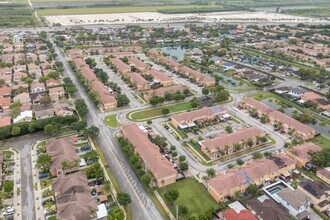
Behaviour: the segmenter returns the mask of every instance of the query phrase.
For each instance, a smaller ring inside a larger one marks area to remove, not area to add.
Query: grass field
[[[319,146],[323,148],[330,148],[330,139],[328,139],[325,137],[321,135],[318,136],[310,140],[312,141],[312,142]]]
[[[165,108],[169,109],[170,113],[170,114],[186,110],[192,109],[190,102],[185,102],[181,103],[178,103],[170,105],[157,107],[158,108],[150,108],[146,110],[132,112],[127,114],[131,117],[127,119],[131,119],[135,121],[139,121],[148,120],[148,118],[153,118],[163,116],[162,112],[160,111],[164,108]]]
[[[301,9],[292,9],[286,10],[282,13],[293,15],[303,16],[310,17],[330,17],[330,6],[328,5],[317,8]]]
[[[121,124],[117,119],[117,114],[111,114],[113,115],[109,115],[104,118],[105,123],[110,127],[115,128],[121,126]]]
[[[165,187],[158,190],[165,202],[164,195],[169,189],[174,189],[178,190],[179,194],[179,198],[174,202],[174,205],[167,204],[174,216],[175,216],[175,205],[185,205],[188,209],[188,217],[194,213],[199,214],[211,208],[218,209],[219,205],[211,196],[206,190],[203,184],[199,183],[195,178],[188,178]]]
[[[144,12],[155,12],[163,10],[181,10],[179,9],[185,10],[192,9],[190,10],[201,9],[215,8],[215,6],[201,5],[162,5],[160,6],[132,6],[110,7],[99,7],[79,8],[57,9],[58,8],[52,9],[42,9],[38,10],[38,15],[40,16],[59,15],[67,15],[90,14],[98,14],[117,13],[121,13]],[[216,8],[222,9],[222,7],[220,6],[216,6]]]
[[[0,28],[8,28],[23,27],[27,27],[36,26],[38,23],[35,18],[32,14],[30,9],[26,3],[28,2],[24,1],[20,1],[16,0],[16,3],[5,4],[1,4],[0,9]]]

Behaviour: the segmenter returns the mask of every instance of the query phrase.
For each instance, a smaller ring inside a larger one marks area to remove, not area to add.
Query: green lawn
[[[118,127],[122,125],[117,119],[117,114],[111,114],[113,115],[109,115],[104,118],[105,123],[110,127],[114,128]]]
[[[96,14],[117,13],[121,13],[144,12],[155,12],[161,10],[175,10],[180,9],[185,10],[192,9],[190,10],[197,9],[206,9],[213,8],[207,5],[161,5],[159,6],[127,6],[105,7],[101,7],[97,8],[97,7],[76,8],[58,9],[59,8],[51,9],[44,9],[38,10],[38,15],[42,16],[57,15],[67,15],[92,14]],[[216,8],[222,9],[222,7],[220,6],[216,6]]]
[[[182,111],[192,109],[190,102],[184,102],[182,103],[178,103],[170,105],[157,107],[155,108],[151,108],[144,110],[140,111],[136,111],[128,113],[128,119],[135,121],[141,121],[148,120],[148,118],[152,118],[159,117],[163,115],[161,111],[164,107],[165,108],[169,109],[170,113],[171,114]]]
[[[328,139],[322,135],[319,135],[314,138],[310,140],[312,141],[312,142],[319,146],[323,148],[330,148],[330,139]]]
[[[199,214],[211,208],[216,209],[220,207],[219,205],[211,196],[206,190],[203,184],[199,183],[196,179],[192,177],[175,183],[158,190],[160,194],[165,201],[164,194],[170,189],[174,189],[178,190],[179,194],[179,198],[173,203],[176,205],[185,205],[188,209],[188,217],[194,213]],[[175,209],[174,205],[171,205],[166,203],[175,217]]]

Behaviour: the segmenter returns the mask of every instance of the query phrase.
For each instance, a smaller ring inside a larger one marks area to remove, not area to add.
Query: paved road
[[[86,118],[89,125],[95,125],[101,130],[97,140],[101,148],[104,153],[110,168],[111,168],[122,190],[130,194],[132,198],[132,204],[130,205],[133,215],[133,219],[162,219],[161,215],[156,207],[148,196],[142,185],[119,148],[113,139],[113,135],[116,130],[108,128],[103,121],[103,115],[95,107],[92,102],[79,83],[65,58],[58,47],[54,43],[54,48],[60,62],[62,61],[65,72],[64,76],[69,76],[77,87],[78,91],[76,96],[85,100],[89,110],[89,113]]]
[[[47,136],[43,134],[24,136],[17,139],[13,139],[8,141],[12,147],[20,151],[21,175],[21,195],[22,201],[21,199],[22,213],[22,219],[29,219],[33,220],[36,219],[35,214],[34,189],[34,185],[32,177],[32,169],[31,154],[30,147],[34,144],[32,143]]]

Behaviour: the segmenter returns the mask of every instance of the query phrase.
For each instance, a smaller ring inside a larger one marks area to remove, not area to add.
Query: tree
[[[45,83],[44,82],[49,79],[49,77],[47,76],[41,76],[39,79],[40,84],[41,83]]]
[[[172,154],[173,159],[174,158],[178,155],[176,151],[173,151]]]
[[[229,164],[227,165],[228,169],[231,169],[235,166],[233,164]]]
[[[248,192],[254,196],[256,196],[259,192],[260,188],[254,184],[250,184],[248,188],[247,189]]]
[[[188,213],[188,208],[187,207],[183,205],[179,205],[178,208],[178,215],[181,216],[186,216]]]
[[[11,109],[11,114],[13,118],[18,116],[20,114],[21,110],[21,108],[22,104],[19,102],[16,102],[12,103],[9,107],[10,111]]]
[[[22,129],[18,126],[13,126],[11,132],[12,135],[15,136],[20,134],[21,130]]]
[[[83,155],[82,156],[87,162],[92,161],[96,162],[97,161],[99,157],[97,151],[93,150],[92,150],[90,151],[89,151]]]
[[[51,100],[50,96],[46,95],[48,96],[43,96],[40,101],[40,104],[44,106],[46,106],[50,105],[52,101]]]
[[[43,171],[48,171],[49,169],[50,164],[51,160],[51,157],[50,156],[46,154],[43,154],[39,156],[38,157],[36,161],[36,164],[37,168],[41,169]]]
[[[121,192],[117,194],[117,200],[119,204],[125,206],[129,205],[132,201],[130,196],[129,194],[124,192]]]
[[[124,94],[118,94],[116,98],[118,107],[120,107],[127,106],[130,102],[129,98]]]
[[[74,122],[70,125],[70,129],[75,130],[79,132],[85,128],[86,128],[87,124],[88,123],[84,120],[80,120],[82,121]]]
[[[179,161],[182,162],[184,162],[186,160],[186,156],[184,155],[180,155],[179,157]]]
[[[317,167],[320,169],[330,166],[330,159],[329,161],[330,155],[330,148],[323,148],[321,151],[315,152],[311,154],[312,158],[311,157],[311,162]]]
[[[111,212],[108,212],[107,220],[124,220],[125,216],[124,212],[117,206],[113,207],[110,211]]]
[[[264,156],[259,152],[254,152],[252,155],[252,159],[256,160],[254,159],[260,159]]]
[[[84,100],[82,99],[77,99],[75,102],[75,108],[80,116],[83,117],[87,115],[88,111],[87,105],[86,104]]]
[[[174,201],[178,199],[179,195],[179,194],[178,190],[174,189],[170,189],[164,194],[164,198],[172,205]]]
[[[252,147],[254,143],[252,139],[253,138],[249,138],[247,142],[247,144],[249,147],[250,149]]]
[[[184,89],[183,93],[186,97],[187,96],[190,94],[190,90],[188,89]]]
[[[202,90],[202,94],[206,96],[209,94],[210,90],[207,88],[203,88]]]
[[[87,137],[96,138],[99,134],[100,129],[97,127],[93,125],[91,127],[84,129],[84,132],[83,133],[85,137]]]
[[[216,102],[221,102],[225,101],[229,99],[229,92],[227,90],[223,90],[219,92],[218,92],[215,98]]]
[[[159,105],[159,97],[157,96],[153,96],[155,97],[151,97],[149,101],[149,102],[154,108],[158,103]]]
[[[3,184],[3,188],[6,193],[10,193],[12,192],[14,188],[14,184],[13,180],[8,180],[10,181],[5,181]]]
[[[230,126],[226,126],[225,131],[228,133],[232,133],[233,131],[232,127]]]
[[[144,184],[149,185],[151,181],[151,174],[149,173],[145,173],[141,178],[141,180]]]
[[[61,75],[57,72],[53,71],[54,72],[50,72],[47,76],[50,78],[54,79],[58,79],[60,76]]]
[[[86,175],[88,179],[96,178],[98,179],[102,179],[104,178],[104,174],[103,170],[101,166],[97,161],[96,163],[95,163],[89,167],[86,171]]]
[[[49,124],[44,127],[44,132],[49,135],[52,136],[53,136],[58,132],[57,127],[53,124]]]
[[[161,110],[162,114],[166,115],[169,114],[170,110],[167,108],[162,108]]]
[[[166,92],[164,96],[165,100],[172,100],[173,98],[173,94],[168,92]]]
[[[177,93],[173,95],[173,99],[177,102],[181,101],[179,100],[184,100],[185,99],[185,95],[178,93]]]
[[[216,173],[215,169],[211,168],[207,168],[209,169],[206,169],[207,176],[211,179],[212,178],[216,175]]]
[[[180,169],[183,170],[188,170],[189,166],[188,163],[184,162],[181,162],[179,165]]]
[[[236,163],[240,166],[241,166],[245,163],[244,162],[243,160],[239,158],[239,159],[236,160]]]

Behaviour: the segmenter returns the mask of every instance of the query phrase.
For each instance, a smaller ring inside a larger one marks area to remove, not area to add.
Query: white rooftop
[[[236,213],[240,213],[242,210],[246,210],[246,208],[238,201],[236,201],[228,205],[231,209],[234,209]]]
[[[105,204],[101,204],[96,207],[98,208],[97,215],[97,219],[101,219],[106,217],[107,215],[107,210]]]
[[[13,120],[14,123],[18,122],[26,117],[31,117],[32,119],[33,115],[33,114],[31,110],[29,110],[21,112],[19,116],[18,116],[14,119]]]

